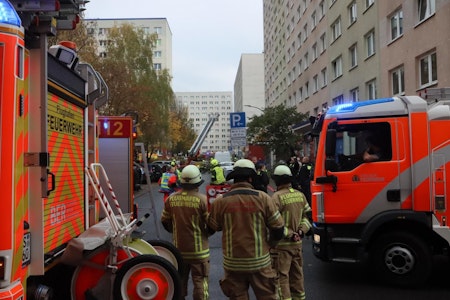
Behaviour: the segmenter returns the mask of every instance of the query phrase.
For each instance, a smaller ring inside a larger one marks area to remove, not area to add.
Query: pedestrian
[[[256,174],[255,165],[251,160],[241,159],[235,162],[233,171],[227,176],[227,180],[234,180],[229,191],[212,203],[208,224],[214,231],[223,231],[222,242],[224,276],[220,283],[223,293],[230,299],[249,299],[248,290],[251,286],[257,299],[274,300],[279,298],[279,291],[277,283],[277,275],[271,264],[270,245],[283,238],[285,231],[284,222],[274,203],[268,194],[254,189],[251,183]]]
[[[187,296],[189,276],[191,274],[193,285],[193,300],[205,300],[209,298],[209,268],[210,264],[209,260],[210,254],[209,247],[208,236],[213,233],[207,226],[206,222],[208,215],[206,195],[199,193],[199,187],[204,181],[201,176],[200,170],[194,165],[189,165],[183,168],[180,176],[181,186],[181,190],[170,195],[165,203],[161,218],[161,222],[166,230],[172,233],[173,244],[179,249],[183,259],[183,263],[181,275],[182,279],[182,289],[183,299]]]
[[[269,178],[266,167],[264,163],[260,162],[261,163],[256,163],[255,167],[256,169],[256,175],[253,181],[253,185],[255,189],[263,191],[267,194],[267,187],[269,184],[270,179]]]
[[[289,229],[286,237],[279,242],[271,251],[273,265],[278,273],[280,288],[283,299],[301,300],[306,299],[304,284],[303,267],[302,240],[303,236],[312,228],[307,214],[311,209],[303,193],[293,188],[291,184],[292,180],[292,173],[288,166],[280,165],[275,168],[273,178],[277,187],[277,191],[272,196],[273,201],[277,206],[285,221],[285,226]]]
[[[302,164],[299,171],[298,176],[298,180],[301,190],[305,196],[309,205],[311,205],[311,191],[310,184],[312,176],[311,174],[313,167],[308,156],[304,156],[302,159]]]
[[[211,170],[210,168],[211,176],[211,185],[220,185],[225,183],[226,181],[225,174],[224,176],[224,171],[222,167],[220,167],[218,160],[213,158],[210,162]]]
[[[168,165],[166,170],[158,181],[158,183],[160,187],[159,192],[164,194],[163,198],[164,202],[167,200],[168,196],[174,192],[177,186],[177,178],[175,174],[174,173],[174,167]]]

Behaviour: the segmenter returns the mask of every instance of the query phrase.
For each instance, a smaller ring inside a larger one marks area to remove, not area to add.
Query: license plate
[[[23,240],[23,249],[22,262],[22,266],[26,266],[26,265],[30,264],[31,260],[31,233],[27,232],[29,233],[25,233]]]

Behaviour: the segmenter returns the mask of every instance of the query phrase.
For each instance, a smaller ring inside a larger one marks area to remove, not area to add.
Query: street
[[[450,284],[446,280],[450,266],[446,260],[437,260],[436,269],[429,284],[412,289],[403,289],[379,284],[372,278],[370,268],[364,265],[326,263],[319,260],[312,253],[311,237],[303,240],[304,258],[304,274],[307,299],[320,300],[336,299],[357,300],[363,299],[368,300],[396,300],[400,299],[417,300],[427,299],[440,300],[450,299]],[[171,235],[164,230],[160,224],[159,220],[163,205],[162,194],[158,192],[158,186],[155,182],[150,186],[144,185],[135,197],[135,201],[139,206],[139,217],[150,211],[153,200],[155,204],[155,210],[138,230],[144,232],[144,240],[157,239],[171,241]],[[219,287],[219,279],[223,276],[221,238],[221,232],[216,232],[210,239],[211,262],[210,275],[210,299],[226,299]],[[209,174],[202,174],[203,178],[208,182]],[[205,193],[205,182],[200,188],[201,192]],[[256,299],[250,288],[250,299]],[[186,300],[192,300],[190,285],[190,296]]]

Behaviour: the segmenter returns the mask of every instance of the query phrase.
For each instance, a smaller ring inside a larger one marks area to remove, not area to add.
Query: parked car
[[[221,167],[224,169],[224,175],[226,176],[233,170],[234,166],[234,162],[220,162],[219,165]]]
[[[144,179],[145,179],[145,175],[144,168],[139,164],[135,162],[133,162],[133,174],[134,172],[133,181],[133,186],[135,191],[139,190],[140,188],[140,184],[142,184]]]
[[[163,172],[162,169],[163,164],[153,163],[155,162],[148,164],[150,180],[153,182],[157,182],[162,175]]]

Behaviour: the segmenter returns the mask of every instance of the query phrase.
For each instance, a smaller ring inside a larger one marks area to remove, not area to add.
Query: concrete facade
[[[324,108],[341,103],[406,94],[410,95],[421,94],[427,87],[450,87],[450,61],[449,57],[450,35],[450,17],[450,1],[442,0],[399,0],[387,1],[365,0],[324,0],[318,1],[306,0],[296,1],[290,0],[278,1],[264,0],[265,99],[267,105],[274,106],[280,104],[288,106],[296,106],[299,112],[315,115]]]
[[[207,137],[200,148],[200,153],[205,153],[211,151],[215,152],[220,151],[228,151],[231,145],[230,136],[230,113],[234,111],[233,106],[233,93],[231,92],[175,92],[176,97],[178,104],[188,108],[189,119],[193,121],[194,128],[197,133],[200,133],[210,116],[217,113],[220,113],[219,119],[214,123]]]
[[[264,87],[264,56],[261,52],[260,54],[243,54],[242,53],[234,84],[234,103],[235,111],[242,111],[246,113],[247,123],[252,116],[262,114],[261,110],[265,108]]]
[[[88,34],[92,34],[97,39],[99,46],[96,52],[101,56],[106,54],[106,45],[108,38],[107,36],[109,29],[119,26],[126,23],[142,29],[144,33],[151,34],[155,33],[158,35],[156,44],[153,50],[153,55],[152,59],[155,70],[160,70],[167,69],[170,75],[172,75],[172,33],[166,18],[133,18],[129,19],[84,19],[83,22],[85,22],[88,29]]]

